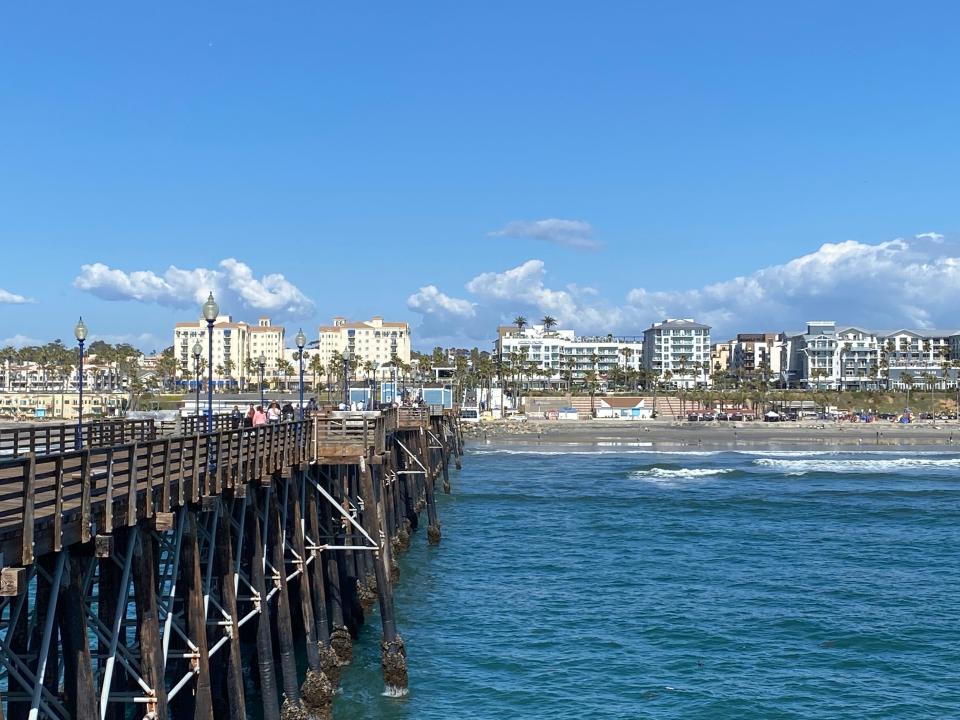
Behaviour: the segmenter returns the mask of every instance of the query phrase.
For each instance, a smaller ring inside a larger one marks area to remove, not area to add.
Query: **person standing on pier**
[[[253,418],[253,426],[258,426],[267,424],[267,415],[263,410],[263,406],[257,406]]]

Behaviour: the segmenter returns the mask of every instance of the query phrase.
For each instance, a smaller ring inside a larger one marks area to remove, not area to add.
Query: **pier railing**
[[[428,421],[430,414],[428,408],[422,407],[400,407],[398,410],[398,428],[413,428],[422,426]]]
[[[324,456],[335,455],[363,455],[370,449],[382,453],[385,446],[385,426],[381,418],[338,413],[337,416],[316,415],[313,419],[314,425],[314,446],[318,455]]]
[[[0,428],[0,457],[19,457],[28,453],[43,454],[51,454],[77,450],[77,424],[59,423]],[[155,422],[151,419],[126,420],[125,419],[83,422],[81,447],[106,447],[133,442],[149,441],[157,437]]]
[[[158,526],[170,521],[168,514],[178,507],[264,477],[311,457],[309,420],[197,435],[129,442],[112,447],[92,447],[43,456],[32,452],[0,462],[0,548],[6,565],[27,565],[37,556],[76,542],[86,542],[98,534],[109,534],[116,527],[133,526],[138,520],[155,518]]]
[[[187,415],[180,418],[180,434],[186,435],[190,435],[198,433],[205,433],[208,431],[206,415]],[[213,424],[212,431],[217,432],[235,429],[233,423],[230,413],[219,413],[213,415]]]

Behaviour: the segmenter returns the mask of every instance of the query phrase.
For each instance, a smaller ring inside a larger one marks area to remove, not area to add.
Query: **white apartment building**
[[[954,349],[960,349],[960,332],[939,330],[919,330],[871,331],[855,326],[837,327],[834,321],[809,322],[805,333],[786,333],[783,356],[786,364],[785,378],[790,386],[850,389],[863,389],[890,386],[898,389],[906,386],[905,378],[909,375],[914,384],[927,384],[932,375],[938,385],[956,381],[956,370],[951,368],[951,359],[956,357]]]
[[[677,387],[693,388],[699,385],[709,385],[710,381],[711,356],[710,327],[696,322],[691,319],[667,319],[662,322],[655,323],[644,332],[643,347],[643,366],[650,372],[657,374],[661,380],[668,380]]]
[[[265,378],[276,376],[279,361],[283,356],[285,330],[282,326],[273,326],[269,318],[261,317],[256,326],[241,322],[235,322],[231,315],[219,315],[213,325],[213,376],[215,386],[226,386],[238,384],[242,387],[248,382],[256,382],[259,374],[257,363],[262,352],[265,359]],[[188,384],[195,382],[194,344],[199,341],[201,348],[201,358],[205,363],[208,356],[207,322],[201,318],[195,322],[177,322],[174,331],[174,353],[178,363],[177,377],[180,382]]]
[[[334,354],[342,355],[345,351],[355,360],[359,360],[361,366],[368,361],[379,367],[389,364],[394,356],[404,363],[409,364],[411,359],[411,336],[409,324],[404,322],[385,322],[381,316],[373,316],[369,321],[350,322],[341,317],[334,317],[331,325],[319,327],[319,342],[317,350],[325,368],[329,368]]]
[[[546,330],[543,325],[531,325],[519,330],[514,326],[501,326],[498,330],[495,353],[506,366],[512,357],[522,357],[529,366],[535,366],[544,372],[541,378],[529,377],[530,382],[542,381],[557,384],[565,382],[568,377],[575,383],[582,380],[592,370],[604,381],[615,368],[638,370],[641,366],[643,343],[638,337],[592,336],[577,336],[573,330]]]

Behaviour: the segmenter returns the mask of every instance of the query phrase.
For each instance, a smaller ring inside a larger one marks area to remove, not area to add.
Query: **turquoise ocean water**
[[[396,595],[399,625],[408,647],[411,693],[402,699],[383,697],[378,658],[378,617],[365,626],[335,708],[337,719],[590,718],[960,718],[960,454],[901,452],[851,453],[774,452],[654,454],[643,449],[537,448],[503,450],[479,445],[467,451],[462,472],[453,474],[454,495],[439,497],[444,540],[439,548],[427,548],[422,528],[402,563],[403,577]]]

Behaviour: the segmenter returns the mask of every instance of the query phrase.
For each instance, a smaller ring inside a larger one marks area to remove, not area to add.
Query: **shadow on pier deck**
[[[253,658],[265,718],[330,717],[330,704],[343,666],[351,661],[353,636],[376,601],[383,626],[382,661],[386,686],[403,691],[407,682],[404,644],[395,626],[392,587],[398,576],[395,554],[406,548],[425,508],[430,542],[441,540],[433,493],[439,476],[449,492],[447,467],[452,454],[459,463],[463,439],[454,413],[439,408],[403,408],[368,413],[322,412],[302,421],[233,429],[228,417],[214,417],[210,433],[195,419],[185,421],[179,433],[161,437],[151,421],[87,424],[78,444],[74,426],[41,426],[0,430],[0,704],[4,718],[245,718],[244,658]],[[307,655],[307,676],[297,675],[296,652]]]

